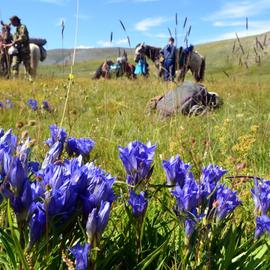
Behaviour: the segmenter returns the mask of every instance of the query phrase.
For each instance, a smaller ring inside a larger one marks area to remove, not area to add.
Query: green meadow
[[[132,80],[125,78],[106,80],[91,80],[92,74],[101,61],[94,61],[78,63],[73,67],[74,79],[69,80],[70,66],[40,66],[37,79],[33,83],[23,79],[13,80],[0,79],[0,101],[11,100],[15,106],[10,109],[0,109],[0,126],[6,130],[12,127],[13,133],[19,136],[26,131],[35,142],[30,159],[42,161],[48,149],[44,144],[45,140],[50,137],[49,126],[53,124],[60,125],[63,118],[62,126],[70,136],[78,138],[85,137],[93,139],[96,144],[90,155],[90,160],[112,175],[118,177],[114,189],[119,198],[113,205],[110,220],[99,245],[93,250],[96,265],[91,269],[151,269],[269,269],[269,235],[264,236],[256,242],[253,238],[255,223],[254,207],[250,191],[253,184],[253,176],[270,179],[270,73],[269,50],[261,51],[261,64],[255,63],[253,49],[254,39],[241,40],[245,49],[245,54],[248,67],[239,65],[240,52],[232,53],[233,40],[202,45],[195,48],[206,57],[206,72],[204,84],[208,90],[217,92],[223,98],[223,107],[202,116],[190,117],[178,115],[168,118],[162,118],[154,112],[148,112],[147,104],[152,97],[163,94],[176,87],[178,83],[166,83],[158,79],[153,66],[150,66],[151,77]],[[215,164],[229,171],[221,180],[234,190],[238,191],[239,198],[242,202],[228,222],[228,231],[217,226],[215,233],[211,236],[202,232],[192,250],[183,237],[183,229],[172,210],[175,200],[166,188],[156,190],[149,204],[142,234],[141,251],[132,249],[132,234],[128,229],[131,220],[125,210],[125,180],[126,174],[119,156],[118,146],[125,147],[129,142],[138,140],[144,143],[150,142],[157,145],[154,157],[154,170],[150,181],[153,186],[163,186],[167,179],[161,164],[163,160],[179,154],[183,162],[191,164],[194,175],[199,178],[202,168],[210,164]],[[50,239],[48,244],[43,242],[33,250],[26,254],[23,248],[15,249],[16,243],[14,239],[8,244],[1,237],[0,246],[3,253],[0,257],[1,269],[23,269],[74,269],[71,262],[69,267],[68,261],[72,260],[65,246],[60,240]],[[31,97],[40,103],[46,99],[52,108],[52,113],[42,110],[34,111],[25,104]],[[2,218],[0,228],[7,224],[6,218]],[[6,210],[7,202],[0,207],[3,214]],[[13,248],[16,250],[13,257],[8,250]],[[194,80],[190,73],[185,80]],[[19,230],[12,236],[19,238]],[[213,261],[207,259],[207,255],[214,257]],[[11,212],[9,218],[16,219]],[[66,99],[67,107],[63,116]],[[139,255],[139,261],[133,257]],[[49,244],[49,254],[46,248]]]

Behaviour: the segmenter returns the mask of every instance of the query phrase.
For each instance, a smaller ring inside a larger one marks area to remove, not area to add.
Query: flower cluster
[[[46,224],[52,225],[54,230],[61,230],[63,224],[72,228],[77,221],[78,217],[82,217],[89,239],[89,244],[100,239],[101,235],[107,224],[109,218],[111,205],[115,198],[114,192],[112,188],[115,180],[116,179],[92,163],[83,163],[83,154],[89,154],[93,147],[94,143],[91,139],[72,139],[79,142],[77,147],[76,158],[62,160],[61,156],[67,136],[66,132],[54,125],[50,127],[51,131],[51,138],[46,141],[50,148],[42,164],[35,162],[30,159],[30,153],[33,142],[29,137],[24,140],[19,140],[12,133],[12,129],[5,132],[0,128],[0,164],[1,202],[5,198],[10,200],[13,209],[16,215],[18,224],[22,230],[24,225],[29,227],[29,239],[28,248],[30,249],[45,233]]]
[[[38,102],[37,100],[30,98],[26,103],[26,105],[34,111],[37,111],[39,109]],[[5,102],[0,101],[0,109],[10,109],[14,107],[14,103],[9,99],[6,99]],[[47,100],[43,100],[41,105],[40,108],[46,111],[51,112],[52,112],[52,108]]]
[[[39,109],[38,102],[37,100],[33,99],[30,98],[27,103],[27,104],[32,110],[37,111]],[[52,110],[52,109],[47,100],[43,100],[42,103],[41,108],[45,110],[46,111],[51,112]]]
[[[258,215],[256,219],[256,227],[255,236],[257,237],[261,236],[264,232],[268,232],[270,235],[270,218],[269,214],[270,206],[270,181],[268,180],[260,179],[260,180],[255,178],[254,181],[254,188],[251,189],[251,191],[253,198],[255,206],[255,211]]]
[[[146,198],[146,194],[145,189],[147,185],[153,171],[152,164],[156,145],[151,145],[151,143],[144,144],[138,141],[133,141],[135,142],[131,142],[124,148],[120,146],[118,147],[120,155],[120,158],[126,170],[127,175],[126,178],[127,184],[131,185],[130,186],[130,197],[128,203],[131,205],[133,214],[135,217],[139,217],[145,213],[148,203]],[[142,190],[138,195],[136,192],[138,189]]]
[[[210,219],[214,218],[218,221],[223,219],[229,215],[240,203],[235,192],[221,184],[220,183],[221,178],[227,172],[220,167],[212,165],[203,168],[201,178],[199,182],[196,181],[193,174],[189,170],[191,165],[183,163],[179,156],[170,158],[168,161],[163,160],[163,167],[166,173],[167,183],[174,186],[171,192],[176,199],[175,211],[180,220],[183,220],[185,224],[185,231],[187,236],[190,237],[193,233],[198,222],[204,217]]]

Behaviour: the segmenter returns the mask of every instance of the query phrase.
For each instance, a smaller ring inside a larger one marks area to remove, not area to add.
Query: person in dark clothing
[[[165,68],[164,75],[164,80],[167,81],[173,81],[175,77],[175,73],[176,55],[176,48],[174,45],[174,38],[170,37],[168,43],[160,52],[163,57],[164,57],[164,70]]]

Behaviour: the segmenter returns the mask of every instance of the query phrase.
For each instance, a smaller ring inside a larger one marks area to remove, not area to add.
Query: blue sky
[[[189,43],[196,44],[235,37],[235,31],[240,36],[252,35],[265,32],[270,30],[270,0],[243,0],[237,1],[211,0],[96,0],[79,0],[78,35],[76,46],[80,48],[101,47],[128,47],[126,35],[119,22],[120,18],[124,24],[131,41],[132,47],[143,41],[151,45],[160,46],[166,44],[169,35],[168,26],[174,34],[175,30],[175,14],[178,14],[177,40],[179,45],[183,45],[184,36],[190,25],[192,26]],[[64,40],[63,47],[68,48],[73,48],[76,25],[77,0],[0,0],[0,18],[7,22],[9,17],[15,14],[19,16],[27,26],[31,37],[42,37],[47,39],[47,49],[62,48],[61,35],[61,20],[65,21]],[[184,17],[188,17],[186,29],[183,29]],[[246,17],[248,17],[249,26],[246,31]],[[110,35],[113,31],[113,42],[110,44]]]

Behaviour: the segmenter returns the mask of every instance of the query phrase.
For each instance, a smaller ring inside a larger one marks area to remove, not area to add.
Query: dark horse
[[[177,78],[179,82],[180,80],[184,81],[186,73],[190,70],[196,81],[199,82],[203,81],[204,77],[205,69],[205,58],[195,51],[190,52],[189,54],[185,56],[185,60],[181,63],[180,59],[182,59],[183,53],[182,49],[177,50],[177,55],[176,60],[177,58],[176,69],[180,72]],[[136,46],[135,51],[135,62],[142,54],[147,56],[148,58],[152,60],[156,67],[158,71],[158,76],[162,78],[165,68],[164,69],[163,59],[160,53],[161,48],[151,46],[141,43]]]
[[[129,79],[133,79],[137,77],[136,76],[134,72],[136,67],[132,64],[128,63],[127,55],[125,53],[122,57],[118,57],[116,63],[115,63],[111,60],[107,60],[100,65],[96,71],[93,77],[93,79],[98,79],[102,77],[106,79],[110,79],[114,74],[116,78],[126,75]]]
[[[11,57],[8,53],[8,49],[5,45],[9,44],[12,42],[13,38],[11,32],[10,24],[4,24],[2,20],[1,23],[2,27],[1,31],[0,38],[0,54],[1,62],[0,60],[1,66],[1,74],[2,74],[7,77],[9,76],[9,72],[11,63]]]

